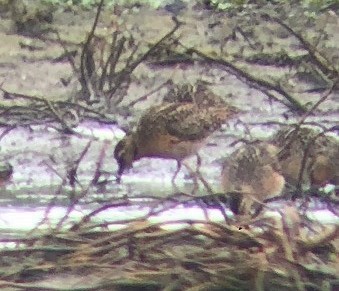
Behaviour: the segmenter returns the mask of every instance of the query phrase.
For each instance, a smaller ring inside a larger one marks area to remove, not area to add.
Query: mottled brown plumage
[[[283,190],[285,182],[283,175],[282,177],[280,166],[277,158],[278,148],[268,143],[261,142],[251,144],[247,144],[242,146],[230,155],[224,163],[222,173],[222,184],[224,192],[229,195],[230,206],[232,211],[236,214],[250,214],[252,207],[256,204],[255,199],[261,202],[267,199],[279,195]]]
[[[194,103],[201,107],[210,107],[225,106],[229,106],[221,97],[213,93],[208,87],[209,83],[201,80],[198,80],[194,86],[190,84],[176,85],[173,84],[168,93],[163,97],[163,102],[169,102],[174,103],[178,102],[185,103]]]
[[[196,104],[190,103],[167,103],[160,105],[151,107],[140,119],[135,131],[125,136],[117,145],[115,149],[114,154],[119,166],[118,175],[120,176],[124,170],[132,167],[133,161],[146,157],[156,157],[168,159],[175,159],[178,163],[178,168],[177,173],[180,168],[181,161],[187,157],[195,154],[206,142],[207,137],[221,126],[225,122],[238,113],[235,107],[215,107],[199,108]]]
[[[303,126],[298,128],[294,127],[285,127],[279,130],[271,139],[272,144],[276,145],[280,149],[279,158],[283,174],[290,185],[296,186],[299,182],[299,177],[301,177],[301,185],[305,188],[312,186],[320,186],[329,183],[339,184],[339,140],[330,135],[323,134],[321,130]],[[300,176],[304,156],[306,160],[303,173]]]
[[[53,13],[55,10],[55,6],[51,3],[47,1],[41,0],[10,0],[9,3],[9,10],[11,14],[11,18],[14,23],[18,33],[27,34],[40,34],[45,28],[46,23],[51,23],[53,19]]]

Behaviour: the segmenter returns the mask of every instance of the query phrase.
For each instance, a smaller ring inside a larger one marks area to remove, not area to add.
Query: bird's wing
[[[184,103],[182,104],[172,104],[163,109],[161,115],[165,124],[165,127],[168,133],[182,140],[198,140],[203,139],[210,135],[214,131],[221,127],[222,124],[230,117],[230,113],[224,108],[218,108],[212,107],[204,108],[200,108],[196,105],[191,103]]]

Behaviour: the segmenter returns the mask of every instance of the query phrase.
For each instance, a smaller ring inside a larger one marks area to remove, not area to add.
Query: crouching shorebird
[[[222,173],[222,184],[224,192],[228,195],[231,210],[236,214],[247,215],[251,213],[253,206],[269,198],[280,195],[285,185],[285,180],[281,173],[281,171],[277,156],[279,150],[275,146],[265,142],[256,142],[256,143],[244,145],[231,154],[229,158],[224,163]]]
[[[290,126],[281,128],[271,139],[270,142],[279,148],[279,159],[286,182],[290,185],[305,188],[312,186],[324,186],[326,183],[339,184],[339,141],[335,137],[324,134],[321,130],[304,126],[294,127]]]
[[[127,134],[115,147],[114,156],[119,166],[117,176],[118,181],[125,170],[131,168],[134,161],[138,160],[144,157],[155,157],[167,159],[173,159],[177,161],[177,169],[172,179],[173,183],[180,169],[182,161],[187,157],[197,154],[198,150],[206,144],[207,138],[225,122],[239,113],[238,109],[232,106],[222,107],[206,107],[202,108],[193,103],[166,103],[164,104],[151,107],[140,119],[135,131]]]

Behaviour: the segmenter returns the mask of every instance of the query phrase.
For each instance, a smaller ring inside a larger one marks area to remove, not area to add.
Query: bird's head
[[[7,163],[0,164],[0,185],[1,185],[11,179],[13,172],[13,167],[10,163],[6,162]]]
[[[136,158],[137,148],[133,134],[127,134],[123,139],[118,142],[115,148],[114,153],[114,157],[116,160],[118,164],[117,178],[120,179],[121,176],[126,169],[130,169],[132,166],[133,162]]]

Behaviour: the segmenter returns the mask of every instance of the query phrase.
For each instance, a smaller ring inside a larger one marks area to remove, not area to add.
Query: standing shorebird
[[[182,161],[187,157],[197,154],[198,150],[206,144],[207,138],[225,122],[236,115],[240,111],[233,107],[209,107],[201,108],[193,103],[168,103],[151,107],[140,119],[135,131],[126,135],[115,147],[114,156],[119,166],[118,173],[118,180],[126,169],[131,168],[133,162],[144,157],[155,157],[167,159],[175,159],[177,162],[177,169],[173,178],[172,183],[180,170]]]
[[[252,206],[257,205],[256,201],[262,202],[266,199],[280,195],[284,187],[285,183],[284,177],[282,176],[280,166],[277,158],[278,148],[266,142],[256,142],[256,143],[244,145],[231,154],[229,158],[224,163],[222,173],[222,184],[224,192],[228,194],[231,210],[236,214],[246,215],[251,213]]]
[[[322,186],[328,183],[339,184],[339,140],[331,136],[322,133],[322,131],[314,128],[302,126],[303,127],[285,127],[281,129],[269,140],[280,149],[279,157],[280,163],[282,167],[282,171],[288,183],[293,186],[303,186],[303,188],[308,188],[311,186]]]

